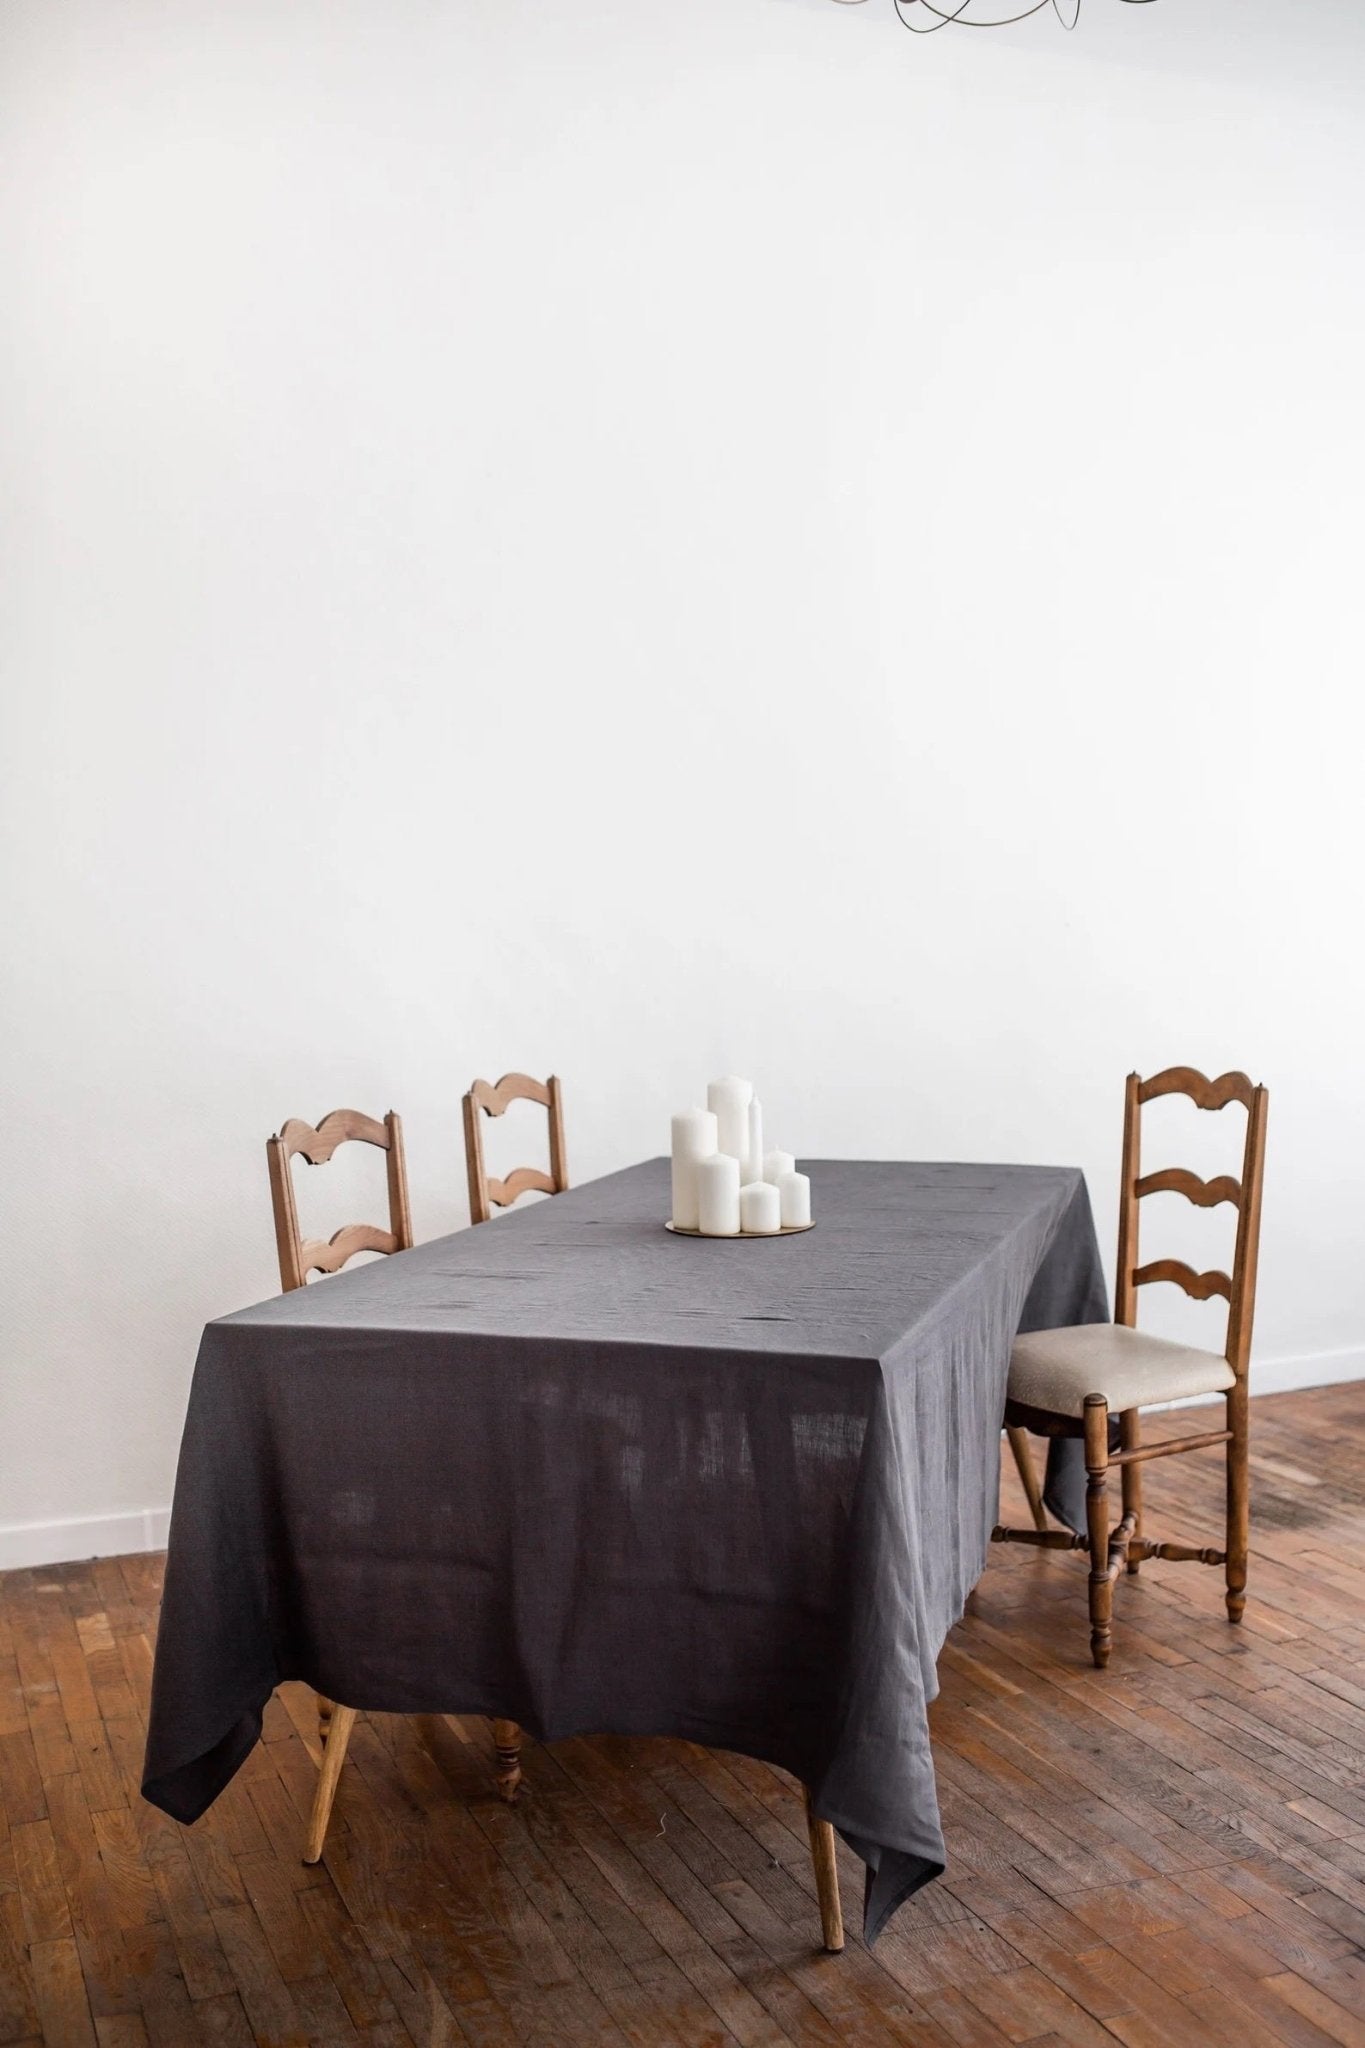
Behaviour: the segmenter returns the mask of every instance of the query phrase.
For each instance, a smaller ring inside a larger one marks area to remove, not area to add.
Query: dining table
[[[809,1161],[815,1227],[779,1237],[701,1239],[668,1232],[669,1163],[657,1158],[208,1323],[193,1376],[175,1488],[143,1779],[145,1797],[184,1823],[203,1814],[254,1747],[273,1688],[296,1679],[359,1711],[502,1716],[542,1743],[578,1734],[673,1736],[758,1758],[792,1772],[866,1866],[863,1932],[872,1941],[902,1901],[946,1866],[928,1722],[940,1649],[983,1571],[998,1504],[1001,1431],[1011,1344],[1017,1331],[1108,1319],[1086,1181],[1078,1168],[1017,1164]],[[1056,1513],[1083,1528],[1077,1444],[1054,1444],[1047,1496]]]

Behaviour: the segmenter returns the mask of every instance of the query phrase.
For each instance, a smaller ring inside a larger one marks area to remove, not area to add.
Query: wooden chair
[[[400,1117],[392,1111],[380,1122],[360,1112],[344,1108],[327,1114],[316,1128],[302,1119],[292,1118],[266,1143],[282,1289],[287,1292],[305,1285],[309,1272],[335,1273],[356,1253],[366,1250],[389,1254],[412,1247],[413,1241]],[[341,1144],[354,1139],[377,1146],[386,1152],[390,1228],[386,1230],[367,1224],[348,1224],[327,1240],[301,1240],[291,1170],[291,1158],[301,1154],[312,1166],[328,1162]]]
[[[568,1188],[560,1082],[553,1076],[545,1084],[519,1073],[505,1075],[495,1086],[478,1079],[463,1099],[471,1221],[476,1224],[490,1220],[493,1206],[508,1207],[530,1189],[556,1194]],[[521,1167],[503,1181],[488,1176],[484,1161],[479,1112],[501,1116],[513,1100],[528,1099],[544,1105],[549,1113],[551,1174]],[[355,1718],[355,1710],[337,1706],[328,1735],[324,1725],[325,1753],[312,1816],[305,1862],[316,1862],[320,1857],[336,1787]],[[509,1803],[515,1802],[521,1786],[521,1732],[515,1721],[496,1719],[491,1722],[496,1755],[496,1775],[499,1794]]]
[[[471,1221],[476,1224],[489,1221],[494,1207],[508,1208],[529,1190],[556,1195],[569,1187],[566,1164],[561,1083],[555,1075],[542,1083],[522,1073],[507,1073],[495,1085],[477,1079],[462,1099]],[[522,1166],[501,1181],[486,1174],[480,1113],[499,1117],[516,1100],[530,1100],[548,1109],[550,1173]]]
[[[1012,1351],[1005,1421],[1008,1428],[1085,1439],[1088,1533],[995,1528],[993,1539],[1088,1551],[1092,1657],[1101,1669],[1110,1659],[1113,1586],[1123,1569],[1134,1574],[1145,1556],[1224,1566],[1228,1621],[1239,1623],[1245,1609],[1249,1541],[1248,1372],[1257,1270],[1268,1093],[1237,1071],[1211,1080],[1190,1067],[1172,1067],[1145,1081],[1132,1073],[1126,1091],[1114,1322],[1031,1333],[1017,1339]],[[1226,1535],[1223,1549],[1152,1541],[1142,1534],[1141,1464],[1148,1459],[1226,1445]],[[1202,1110],[1218,1111],[1235,1102],[1247,1111],[1241,1178],[1223,1175],[1207,1181],[1183,1168],[1141,1171],[1140,1118],[1143,1104],[1170,1093],[1187,1096]],[[1232,1273],[1194,1271],[1182,1261],[1165,1258],[1139,1265],[1139,1207],[1143,1197],[1164,1192],[1180,1193],[1202,1209],[1228,1202],[1238,1213]],[[1135,1329],[1137,1289],[1158,1282],[1172,1282],[1197,1301],[1219,1296],[1228,1302],[1225,1348],[1221,1355],[1146,1335]],[[1140,1409],[1209,1393],[1225,1396],[1225,1427],[1143,1445]],[[1121,1469],[1122,1515],[1109,1527],[1108,1474],[1112,1465]],[[1120,1449],[1109,1451],[1110,1414],[1120,1419]]]
[[[299,1118],[290,1119],[266,1144],[282,1290],[286,1293],[305,1286],[309,1272],[335,1273],[362,1249],[388,1254],[413,1247],[401,1119],[391,1110],[381,1122],[356,1110],[342,1109],[327,1114],[316,1127]],[[302,1240],[294,1194],[291,1160],[299,1154],[312,1166],[328,1162],[342,1143],[353,1140],[372,1144],[385,1151],[390,1225],[387,1231],[368,1224],[347,1224],[328,1240]],[[305,1861],[317,1862],[355,1711],[335,1705],[319,1693],[316,1698],[324,1762],[313,1812]],[[330,1776],[326,1767],[329,1746],[334,1749],[335,1769]],[[334,1726],[341,1731],[334,1745],[329,1742]]]
[[[518,1071],[503,1075],[496,1085],[477,1079],[462,1099],[471,1224],[491,1221],[493,1207],[509,1208],[526,1192],[539,1191],[554,1195],[568,1189],[561,1082],[554,1075],[542,1083]],[[488,1176],[483,1149],[481,1115],[500,1116],[516,1100],[530,1100],[548,1111],[550,1173],[527,1167],[517,1168],[503,1180]],[[499,1793],[510,1802],[515,1801],[521,1782],[521,1733],[514,1721],[493,1720]]]

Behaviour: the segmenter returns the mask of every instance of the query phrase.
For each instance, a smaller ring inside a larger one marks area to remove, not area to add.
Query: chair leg
[[[1090,1558],[1089,1593],[1092,1659],[1101,1670],[1108,1664],[1112,1643],[1112,1583],[1108,1569],[1108,1405],[1103,1394],[1087,1395],[1084,1406],[1085,1458],[1087,1473],[1087,1523]]]
[[[841,1953],[845,1945],[838,1882],[834,1830],[830,1823],[817,1817],[812,1808],[810,1791],[807,1787],[805,1794],[808,1828],[821,1917],[823,1945],[828,1953]]]
[[[334,1709],[331,1701],[321,1693],[316,1693],[315,1700],[318,1718],[319,1740],[320,1746],[325,1749],[330,1729]]]
[[[515,1721],[496,1719],[491,1722],[497,1765],[497,1785],[500,1796],[508,1803],[515,1803],[522,1781],[521,1762],[521,1729]]]
[[[1131,1534],[1136,1537],[1141,1535],[1142,1521],[1142,1468],[1140,1464],[1125,1464],[1121,1469],[1122,1509],[1124,1518],[1132,1517]],[[1121,1447],[1125,1450],[1139,1448],[1141,1439],[1141,1412],[1133,1408],[1120,1416]],[[1139,1560],[1130,1554],[1126,1568],[1129,1575],[1136,1575],[1139,1570]]]
[[[337,1703],[333,1708],[309,1825],[303,1862],[315,1865],[320,1859],[338,1783],[357,1711]]]
[[[1245,1609],[1249,1546],[1249,1403],[1247,1382],[1244,1376],[1227,1395],[1227,1427],[1233,1433],[1227,1447],[1226,1603],[1229,1623],[1240,1623]]]
[[[1040,1486],[1029,1445],[1027,1432],[1023,1428],[1007,1427],[1006,1432],[1015,1464],[1029,1504],[1035,1529],[1044,1532],[1048,1526]]]

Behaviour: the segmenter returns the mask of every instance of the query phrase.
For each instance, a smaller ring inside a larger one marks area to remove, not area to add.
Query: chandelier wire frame
[[[1015,25],[1050,6],[1064,30],[1071,31],[1077,26],[1083,0],[1075,0],[1070,20],[1063,11],[1062,0],[1037,0],[1012,16],[984,18],[971,16],[968,11],[975,0],[963,0],[954,8],[942,8],[932,0],[893,0],[896,17],[902,27],[912,34],[921,35],[932,34],[949,25],[990,28]],[[934,18],[931,24],[920,27],[908,18],[907,10],[918,6]],[[841,0],[841,4],[866,4],[866,0]]]

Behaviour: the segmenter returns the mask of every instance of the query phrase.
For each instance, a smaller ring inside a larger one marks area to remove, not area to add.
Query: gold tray
[[[741,1240],[755,1240],[803,1233],[816,1227],[813,1221],[805,1225],[797,1226],[781,1226],[777,1232],[746,1232],[742,1230],[734,1235],[714,1237],[715,1242],[733,1242]],[[672,1220],[667,1220],[663,1228],[673,1234],[712,1238],[712,1234],[676,1225]]]

